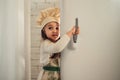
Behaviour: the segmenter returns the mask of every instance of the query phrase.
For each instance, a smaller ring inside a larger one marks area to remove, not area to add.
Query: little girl
[[[38,80],[61,80],[60,75],[60,58],[61,50],[62,52],[65,47],[66,47],[70,40],[70,36],[71,37],[74,35],[72,34],[79,34],[79,28],[76,33],[75,32],[75,27],[74,27],[64,35],[61,38],[60,35],[60,12],[59,8],[48,8],[50,9],[46,9],[42,11],[41,10],[41,15],[38,21],[39,24],[41,29],[41,36],[43,40],[41,41],[40,50],[40,59],[41,69],[40,73],[38,77]]]

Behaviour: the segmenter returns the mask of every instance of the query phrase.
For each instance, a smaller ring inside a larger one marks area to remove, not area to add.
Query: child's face
[[[58,23],[56,22],[51,22],[47,24],[44,28],[45,33],[48,38],[52,41],[54,42],[58,40],[60,36],[60,27]]]

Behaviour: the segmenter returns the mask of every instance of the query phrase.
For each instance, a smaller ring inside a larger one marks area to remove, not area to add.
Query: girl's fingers
[[[80,30],[78,26],[76,33],[75,31],[75,34],[79,34],[80,32]]]

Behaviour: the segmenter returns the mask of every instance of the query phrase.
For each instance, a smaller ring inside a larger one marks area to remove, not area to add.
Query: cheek
[[[58,30],[59,35],[60,34],[60,30]]]
[[[44,32],[46,33],[46,36],[48,36],[52,33],[49,31]]]

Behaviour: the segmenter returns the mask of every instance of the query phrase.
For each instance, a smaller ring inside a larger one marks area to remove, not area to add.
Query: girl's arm
[[[59,39],[61,40],[59,40],[55,43],[52,42],[48,40],[45,41],[43,45],[43,51],[47,52],[48,53],[54,53],[61,52],[67,45],[70,40],[70,37],[69,36],[65,34],[66,35],[64,35]]]
[[[43,47],[43,51],[47,52],[48,53],[55,53],[60,52],[66,47],[70,40],[70,39],[73,35],[74,33],[75,35],[75,27],[73,27],[73,28],[60,38],[60,40],[59,40],[55,43],[48,41],[48,40],[44,42]],[[79,28],[77,32],[76,34],[79,34]]]

